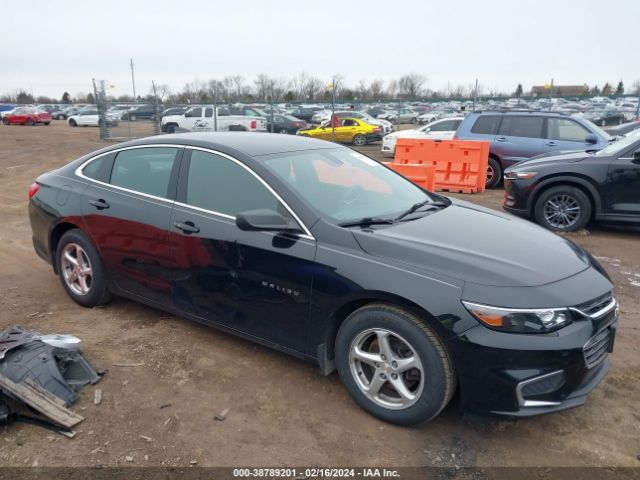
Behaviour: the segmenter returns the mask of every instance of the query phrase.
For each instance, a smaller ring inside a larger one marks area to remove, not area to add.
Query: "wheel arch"
[[[56,257],[57,248],[61,238],[67,231],[74,229],[80,229],[80,226],[71,222],[67,221],[63,221],[55,225],[52,229],[49,236],[49,250],[51,257],[51,261],[53,268],[55,274],[58,274],[58,270],[57,266]]]
[[[586,194],[591,204],[592,209],[591,216],[591,221],[597,215],[601,213],[602,207],[600,196],[596,188],[587,180],[583,178],[575,176],[564,176],[557,176],[546,179],[539,183],[539,184],[530,196],[527,205],[527,209],[530,214],[534,215],[535,206],[538,200],[543,193],[551,188],[558,186],[570,186],[578,188]]]
[[[338,307],[329,315],[321,340],[317,346],[317,356],[323,374],[327,375],[335,370],[335,343],[339,328],[349,316],[358,309],[370,304],[381,303],[403,308],[420,318],[425,324],[433,328],[436,334],[445,342],[446,332],[435,317],[424,308],[409,299],[393,293],[380,291],[363,291],[355,298],[349,299]]]

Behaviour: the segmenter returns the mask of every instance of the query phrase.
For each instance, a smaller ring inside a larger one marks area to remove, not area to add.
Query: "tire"
[[[415,118],[411,118],[410,123],[413,124],[417,124],[418,120],[417,122],[417,118],[413,117]]]
[[[353,137],[352,142],[353,144],[357,146],[362,146],[366,145],[366,138],[364,135],[360,134],[357,134]]]
[[[283,134],[287,134],[289,133],[287,129],[283,128],[279,130],[278,133]]]
[[[58,115],[57,118],[59,120],[64,120],[66,118],[65,115]]]
[[[9,125],[9,122],[7,118],[2,118],[2,123],[5,125]]]
[[[107,276],[101,259],[94,246],[85,233],[78,229],[72,229],[63,234],[58,244],[56,258],[58,274],[63,287],[69,296],[77,303],[86,307],[95,307],[108,302],[111,297],[107,287]],[[74,268],[74,264],[69,258],[80,260],[78,268]],[[82,269],[87,270],[91,273],[81,273]]]
[[[34,120],[32,118],[28,118],[26,122],[26,125],[29,126],[34,126],[35,124]]]
[[[45,127],[46,126],[49,126],[51,122],[44,122]]]
[[[500,163],[497,159],[493,157],[489,157],[487,171],[486,188],[490,189],[494,188],[498,186],[501,180],[502,176],[502,169]]]
[[[453,363],[445,346],[434,331],[415,315],[401,308],[386,304],[376,303],[367,305],[353,312],[343,323],[338,332],[335,345],[336,364],[341,380],[355,401],[369,413],[385,421],[399,425],[413,425],[427,422],[436,417],[449,402],[455,390],[455,373]],[[372,386],[371,381],[377,379],[378,392],[372,396],[364,391]],[[414,359],[413,368],[402,370],[401,360],[408,362],[409,357]],[[385,356],[378,347],[379,340],[385,338],[388,342]],[[403,399],[392,385],[404,384],[404,391],[408,393]],[[370,354],[366,361],[358,358],[356,347]]]
[[[68,122],[71,127],[75,127],[77,126],[77,122],[75,120],[71,119],[70,118],[69,122]]]
[[[166,130],[168,134],[172,134],[175,133],[176,125],[172,124],[168,124],[170,125],[167,125]]]
[[[129,118],[130,121],[136,121],[137,118],[136,115],[130,115]]]
[[[570,232],[579,230],[585,227],[591,218],[592,208],[590,200],[586,193],[579,188],[567,185],[560,185],[548,189],[541,194],[537,199],[534,206],[534,214],[536,222],[547,229],[557,232]]]

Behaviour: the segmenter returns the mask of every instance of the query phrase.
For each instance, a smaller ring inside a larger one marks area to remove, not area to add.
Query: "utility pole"
[[[134,64],[132,58],[130,58],[130,64],[132,81],[133,91],[134,103],[137,103],[136,89],[135,86],[134,68]]]
[[[332,138],[332,142],[336,141],[335,140],[335,97],[337,86],[337,80],[334,76],[334,79],[332,79],[331,90],[332,88],[332,113],[331,118]]]
[[[476,109],[477,98],[478,90],[478,78],[476,78],[475,83],[474,97],[473,104],[473,111],[477,110]]]

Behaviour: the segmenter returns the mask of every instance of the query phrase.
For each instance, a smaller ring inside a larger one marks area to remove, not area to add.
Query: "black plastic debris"
[[[80,339],[71,335],[49,334],[45,335],[19,327],[15,327],[0,332],[0,422],[18,418],[44,427],[47,422],[27,417],[14,415],[5,410],[2,396],[24,404],[55,421],[59,425],[69,427],[81,421],[82,417],[66,409],[78,399],[78,392],[88,384],[93,384],[100,380],[101,374],[87,361],[79,350]]]

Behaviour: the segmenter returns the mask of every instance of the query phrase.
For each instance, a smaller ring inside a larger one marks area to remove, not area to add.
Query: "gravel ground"
[[[45,127],[0,126],[0,219],[0,328],[18,324],[44,332],[69,332],[83,339],[83,352],[96,366],[109,370],[100,384],[85,389],[74,410],[86,417],[73,440],[27,425],[18,424],[0,429],[0,466],[69,466],[106,465],[188,466],[193,459],[201,466],[313,465],[446,466],[580,466],[589,465],[640,466],[640,384],[639,380],[640,274],[640,232],[601,226],[572,237],[600,259],[615,281],[622,314],[609,374],[581,409],[520,421],[465,419],[460,413],[455,399],[436,421],[417,428],[402,428],[382,423],[358,408],[349,398],[335,374],[324,378],[315,366],[237,338],[119,298],[100,309],[84,309],[70,301],[51,269],[32,250],[27,212],[27,189],[38,175],[104,145],[95,128],[71,128],[61,121]],[[499,210],[504,192],[497,190],[475,195],[458,195],[475,202]],[[93,403],[93,388],[103,389],[103,402],[96,407]],[[225,421],[214,421],[215,414],[229,408]],[[363,147],[363,151],[376,155],[380,144]],[[120,368],[113,363],[143,363],[139,367]]]

